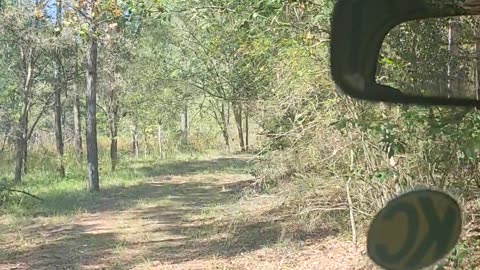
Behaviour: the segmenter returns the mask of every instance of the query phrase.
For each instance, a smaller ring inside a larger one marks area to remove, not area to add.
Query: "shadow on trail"
[[[314,233],[307,234],[302,232],[294,235],[285,236],[280,220],[273,219],[268,220],[251,222],[245,221],[241,221],[235,224],[233,229],[232,224],[219,224],[215,221],[206,224],[194,226],[187,226],[175,229],[187,237],[175,242],[175,245],[151,245],[148,252],[144,256],[151,261],[156,261],[164,263],[177,264],[191,261],[209,259],[213,257],[228,259],[246,253],[255,251],[263,248],[267,248],[279,243],[283,240],[287,240],[291,243],[306,243],[306,241],[318,241],[329,236],[337,235],[337,232],[332,230],[320,230]],[[227,234],[222,237],[218,237],[220,232]]]
[[[244,173],[248,167],[248,163],[246,159],[238,158],[216,158],[218,159],[208,160],[189,161],[181,162],[174,162],[174,161],[161,164],[160,166],[156,166],[152,168],[151,166],[142,167],[138,169],[146,176],[150,177],[154,177],[170,175],[186,175],[202,173],[215,173],[219,172],[234,173]]]
[[[114,255],[114,248],[122,243],[113,232],[104,232],[92,233],[90,226],[78,225],[73,226],[59,227],[56,233],[51,234],[57,234],[57,240],[50,243],[45,243],[37,248],[26,253],[23,257],[28,259],[23,262],[28,265],[28,269],[76,269],[80,264],[83,268],[103,266],[107,264],[106,259]]]

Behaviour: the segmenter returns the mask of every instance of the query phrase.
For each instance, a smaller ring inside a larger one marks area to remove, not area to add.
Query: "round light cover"
[[[416,190],[401,195],[389,202],[376,216],[370,226],[367,241],[367,253],[374,262],[386,270],[415,270],[430,266],[442,259],[454,248],[459,239],[462,229],[462,220],[461,209],[455,199],[443,192],[431,190]]]

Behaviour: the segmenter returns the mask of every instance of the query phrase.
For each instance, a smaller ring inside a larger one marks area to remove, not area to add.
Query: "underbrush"
[[[276,211],[277,215],[283,215],[288,216],[282,226],[296,233],[314,234],[326,230],[332,230],[337,234],[343,236],[354,245],[363,245],[369,225],[378,210],[391,198],[415,187],[396,191],[394,189],[388,190],[379,186],[374,189],[370,187],[374,185],[366,181],[350,182],[344,178],[328,176],[312,173],[304,174],[296,172],[295,176],[265,185],[268,193],[275,194],[275,197],[282,198],[280,206]],[[476,186],[470,185],[468,191],[455,193],[455,189],[445,191],[457,198],[464,211],[463,231],[461,239],[450,255],[442,262],[444,266],[431,269],[475,269],[480,263],[480,222],[478,213],[480,209],[480,198],[476,195],[480,193]],[[388,193],[390,197],[381,197]],[[349,194],[352,203],[349,204]],[[373,197],[378,193],[379,197]],[[363,251],[364,246],[360,246]],[[266,166],[265,162],[262,166]]]
[[[340,98],[333,100],[335,111],[315,111],[309,120],[290,127],[289,131],[267,140],[269,147],[259,159],[254,172],[261,187],[266,191],[276,190],[288,198],[285,206],[305,229],[313,229],[322,226],[338,229],[340,233],[349,235],[354,238],[365,234],[370,222],[378,211],[392,198],[410,190],[425,187],[450,193],[464,208],[464,237],[451,257],[449,264],[462,269],[478,265],[479,260],[472,255],[479,253],[473,248],[480,238],[480,234],[473,236],[472,231],[480,231],[480,226],[474,213],[479,209],[470,205],[478,205],[480,192],[480,154],[478,146],[480,119],[478,112],[467,112],[457,109],[431,108],[408,108],[358,103]],[[275,142],[281,143],[281,147],[271,147]],[[297,112],[307,113],[300,107]],[[277,114],[273,119],[285,117]]]

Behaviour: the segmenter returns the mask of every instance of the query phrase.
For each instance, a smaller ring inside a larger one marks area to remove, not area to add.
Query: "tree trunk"
[[[182,139],[182,143],[183,145],[187,145],[188,143],[188,107],[186,106],[185,105],[182,113],[181,116],[181,125]]]
[[[3,153],[5,151],[5,147],[8,139],[8,134],[5,134],[4,138],[3,136],[2,146],[0,148],[0,153]]]
[[[144,149],[144,158],[146,159],[148,156],[148,135],[145,129],[144,129],[142,133],[143,133]]]
[[[26,133],[27,131],[26,126],[28,122],[27,117],[28,119],[28,112],[25,108],[25,103],[22,110],[22,114],[19,120],[19,125],[17,129],[16,136],[16,154],[15,158],[16,162],[15,171],[15,176],[14,181],[18,183],[22,181],[22,177],[24,172],[26,159],[25,154],[27,150],[27,146]]]
[[[225,141],[227,147],[227,151],[230,152],[230,144],[229,140],[230,140],[228,131],[228,127],[226,115],[225,110],[225,104],[222,102],[220,113],[220,115],[221,123],[220,123],[222,131],[223,137]]]
[[[110,151],[111,167],[112,171],[114,171],[118,162],[118,135],[119,111],[119,106],[118,99],[116,91],[112,86],[107,90],[108,102],[108,120],[110,135]]]
[[[57,85],[55,91],[55,136],[57,155],[57,169],[59,176],[63,178],[65,177],[64,154],[64,147],[62,127],[62,114],[61,93],[61,89],[59,85]]]
[[[230,103],[227,103],[227,107],[226,118],[226,122],[227,126],[230,125],[230,114],[231,116],[230,112],[231,110],[230,106]]]
[[[77,80],[74,80],[73,86],[74,96],[73,104],[74,136],[74,146],[75,152],[80,159],[83,157],[83,152],[81,126],[81,116],[80,97],[78,84]],[[78,72],[78,62],[76,59],[75,70],[77,74]],[[78,53],[78,46],[77,48],[77,55]]]
[[[33,49],[29,48],[27,53],[22,49],[21,54],[24,61],[28,63],[26,69],[26,76],[24,81],[23,90],[23,98],[22,111],[19,120],[19,124],[17,128],[16,135],[16,153],[15,157],[16,161],[15,171],[15,175],[14,179],[17,183],[22,181],[23,174],[27,172],[26,164],[27,162],[28,138],[28,124],[30,105],[30,94],[33,83],[33,64],[31,59],[33,51]]]
[[[59,52],[56,52],[55,67],[56,65],[55,74],[55,84],[54,88],[55,104],[54,108],[55,120],[55,136],[57,155],[57,170],[61,178],[65,178],[64,153],[64,149],[62,117],[63,116],[61,98],[62,91],[63,85],[63,79],[61,75],[61,64]],[[62,13],[62,0],[56,0],[56,31],[57,35],[60,33],[62,25],[61,21]]]
[[[24,139],[23,156],[23,173],[26,174],[28,173],[27,160],[28,162],[28,138],[26,138]],[[28,122],[27,120],[27,124],[28,126]]]
[[[61,80],[62,80],[59,69],[60,69],[59,65],[60,65],[59,61],[56,62],[57,68],[55,72],[56,81],[54,89],[54,101],[55,106],[54,107],[55,129],[55,136],[56,154],[57,158],[56,163],[58,173],[61,178],[65,178],[64,154],[63,128],[62,119],[62,115],[63,115],[62,111],[61,94],[63,85]]]
[[[114,105],[113,109],[109,118],[110,140],[110,149],[111,167],[112,171],[114,171],[118,162],[118,121],[119,123],[118,106]]]
[[[8,121],[4,123],[4,136],[5,134],[4,140],[2,146],[2,148],[0,152],[6,151],[11,149],[11,145],[15,145],[14,143],[16,142],[12,141],[12,139],[14,136],[13,137],[11,133],[12,131],[12,122]]]
[[[242,152],[246,151],[245,150],[245,144],[243,135],[242,114],[242,105],[240,104],[233,104],[233,111],[237,129],[239,140],[239,145]]]
[[[111,166],[111,170],[114,171],[118,162],[118,143],[116,131],[114,131],[114,134],[116,135],[111,134],[115,137],[111,138],[110,149]]]
[[[248,106],[245,110],[245,148],[248,152],[249,148],[249,117]]]
[[[228,151],[230,151],[229,135],[228,130],[228,126],[226,120],[225,106],[224,102],[221,102],[220,109],[218,109],[218,103],[213,101],[209,101],[211,105],[214,118],[220,128]]]
[[[134,123],[132,130],[132,149],[134,154],[137,159],[139,158],[139,149],[138,134],[138,130],[137,123]]]
[[[453,97],[458,97],[459,83],[459,77],[458,62],[457,64],[459,52],[458,43],[458,35],[460,24],[459,20],[453,19],[449,20],[449,29],[448,44],[450,55],[450,60],[448,66],[448,85],[449,95]]]
[[[225,128],[222,128],[222,135],[224,139],[227,149],[228,152],[230,152],[230,148],[229,137],[228,129],[227,131]]]
[[[476,57],[475,62],[475,76],[476,80],[475,84],[476,88],[476,99],[479,100],[480,100],[480,30],[479,32],[476,28],[476,32],[475,53]]]
[[[97,58],[98,40],[91,34],[86,57],[86,105],[87,109],[86,120],[86,137],[87,159],[88,189],[91,192],[99,191],[99,179],[98,156],[97,133],[96,105],[97,85]],[[92,10],[95,4],[95,0],[92,0],[90,3]],[[96,32],[95,26],[92,26],[92,34]]]
[[[83,147],[82,142],[81,127],[81,123],[80,102],[80,98],[77,91],[78,91],[77,87],[75,84],[74,91],[76,92],[74,98],[73,108],[74,126],[74,146],[75,152],[81,160],[83,156]]]
[[[164,157],[163,149],[162,138],[162,129],[160,124],[158,124],[157,138],[158,146],[158,152],[161,159],[165,158]]]

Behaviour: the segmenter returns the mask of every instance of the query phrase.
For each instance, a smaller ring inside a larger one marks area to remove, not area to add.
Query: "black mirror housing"
[[[331,35],[330,48],[331,70],[332,79],[338,88],[347,95],[359,99],[377,102],[385,102],[409,104],[480,107],[480,100],[460,98],[434,97],[428,97],[403,94],[400,90],[389,86],[376,83],[375,77],[380,49],[387,34],[396,26],[404,22],[422,19],[480,14],[480,0],[467,0],[463,2],[454,0],[338,0],[335,5],[331,23]]]

